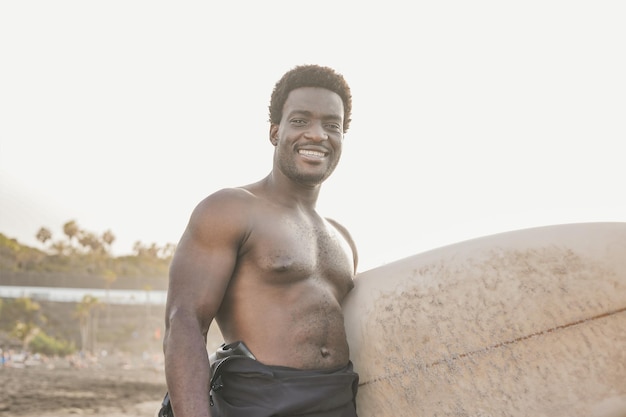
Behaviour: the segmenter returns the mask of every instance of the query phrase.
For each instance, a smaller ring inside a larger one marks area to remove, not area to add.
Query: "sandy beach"
[[[71,416],[122,417],[154,416],[165,390],[165,378],[161,365],[139,358],[135,364],[106,364],[98,363],[79,367],[70,365],[66,359],[24,366],[5,366],[0,368],[0,417],[67,417]]]
[[[154,416],[166,391],[162,346],[162,336],[164,328],[164,305],[152,306],[148,312],[145,305],[112,305],[109,318],[102,309],[98,332],[99,339],[93,355],[76,353],[70,357],[51,359],[21,352],[16,343],[0,333],[0,351],[12,359],[0,364],[0,417],[63,417],[70,416],[127,417]],[[71,303],[39,301],[46,316],[52,318],[45,331],[70,334],[77,329],[72,316],[75,306]],[[221,344],[222,338],[217,326],[213,326],[207,335],[208,347],[212,351]]]

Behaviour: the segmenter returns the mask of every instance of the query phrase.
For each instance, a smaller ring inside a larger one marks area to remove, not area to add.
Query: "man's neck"
[[[288,206],[300,206],[300,207],[314,210],[316,205],[321,188],[321,184],[315,185],[309,185],[298,183],[286,177],[280,173],[273,171],[262,181],[268,193],[272,195],[277,201]]]

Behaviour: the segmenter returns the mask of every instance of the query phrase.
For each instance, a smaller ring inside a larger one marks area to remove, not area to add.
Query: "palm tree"
[[[109,269],[105,269],[102,274],[104,281],[105,279],[106,299],[106,312],[107,324],[110,324],[110,303],[109,294],[111,286],[117,279],[117,274],[113,271]]]
[[[63,225],[63,230],[65,234],[68,238],[70,245],[71,246],[73,238],[77,236],[79,234],[80,230],[79,226],[78,225],[75,220],[70,220]]]
[[[11,332],[12,335],[19,339],[22,343],[22,349],[25,351],[30,343],[34,338],[40,331],[40,328],[35,324],[31,322],[27,323],[18,320],[15,324]]]
[[[52,238],[52,234],[50,230],[44,227],[41,227],[38,231],[36,235],[37,240],[41,242],[45,245],[46,242]]]
[[[146,304],[147,310],[146,314],[148,319],[150,319],[151,315],[151,304],[150,295],[152,290],[152,286],[149,284],[147,284],[143,287],[146,292]]]
[[[85,231],[81,231],[78,235],[78,242],[86,251],[96,255],[102,253],[104,248],[103,244],[98,237],[94,233]]]
[[[63,241],[57,241],[51,244],[51,249],[59,255],[65,255],[69,247],[67,243]]]
[[[97,326],[97,318],[96,309],[101,305],[97,298],[90,295],[85,295],[80,303],[76,307],[75,314],[79,320],[81,339],[81,351],[89,350],[89,351],[93,352],[95,345]]]
[[[111,246],[113,242],[114,242],[116,238],[114,234],[110,231],[112,230],[108,230],[103,233],[103,234],[101,238],[104,243],[105,244],[108,251],[110,251]]]
[[[167,243],[161,250],[161,257],[164,259],[171,259],[176,249],[176,245],[172,243]]]
[[[40,330],[39,324],[45,324],[45,318],[41,314],[41,307],[38,303],[29,298],[22,297],[16,299],[3,311],[3,315],[16,319],[11,334],[19,339],[23,345],[23,349],[26,349],[31,340],[35,337]]]

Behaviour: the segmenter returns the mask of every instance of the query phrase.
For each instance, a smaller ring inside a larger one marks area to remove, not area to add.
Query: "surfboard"
[[[451,416],[489,417],[514,416],[626,416],[626,223],[583,223],[547,226],[503,233],[462,242],[405,258],[358,274],[355,280],[355,287],[344,301],[345,324],[353,363],[360,376],[357,410],[360,417]]]

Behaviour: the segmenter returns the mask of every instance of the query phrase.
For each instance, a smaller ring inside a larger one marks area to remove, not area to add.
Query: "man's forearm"
[[[210,370],[205,340],[199,330],[177,323],[169,328],[164,346],[165,360],[165,371],[169,394],[175,417],[210,417],[209,404],[209,390]]]

